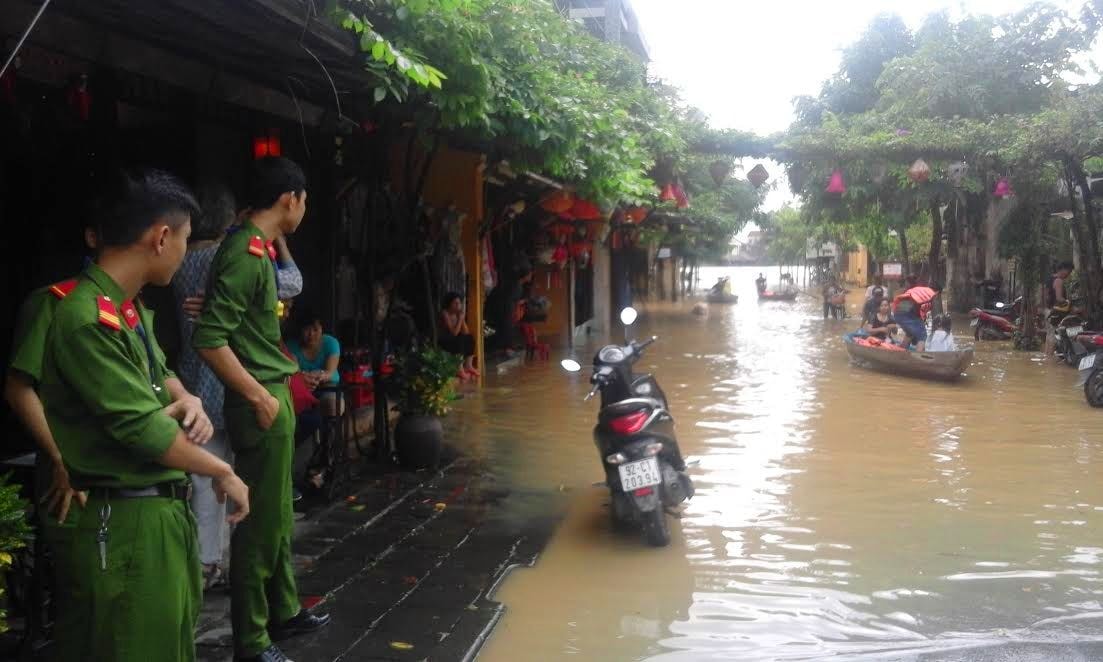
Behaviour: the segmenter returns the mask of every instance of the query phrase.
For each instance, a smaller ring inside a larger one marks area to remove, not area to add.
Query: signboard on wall
[[[669,259],[672,255],[671,248],[667,247],[659,248],[656,255],[657,259]]]
[[[900,279],[902,276],[902,263],[882,263],[882,273],[883,277],[888,278]]]

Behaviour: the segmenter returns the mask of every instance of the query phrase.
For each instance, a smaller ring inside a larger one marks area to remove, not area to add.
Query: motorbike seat
[[[661,404],[658,400],[651,398],[629,398],[618,402],[609,404],[600,411],[599,416],[599,421],[605,421],[627,415],[642,409],[649,409],[651,410],[663,408]]]

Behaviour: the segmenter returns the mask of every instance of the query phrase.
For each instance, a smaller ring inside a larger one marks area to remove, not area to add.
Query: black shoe
[[[235,657],[235,662],[294,662],[286,657],[279,647],[273,644],[257,655],[248,657]]]
[[[303,494],[298,488],[293,486],[292,491],[292,502],[297,502],[303,499]]]
[[[271,638],[275,641],[280,641],[292,637],[313,632],[321,629],[328,625],[331,619],[329,614],[315,615],[304,609],[295,616],[279,625],[269,626],[268,630]]]

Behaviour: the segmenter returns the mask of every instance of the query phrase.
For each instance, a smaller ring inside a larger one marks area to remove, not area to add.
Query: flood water
[[[664,550],[645,547],[640,538],[611,532],[605,490],[591,486],[603,476],[590,436],[597,405],[583,402],[588,374],[566,375],[554,360],[490,378],[484,393],[461,403],[459,415],[478,447],[512,488],[514,516],[525,517],[525,494],[560,489],[570,498],[567,516],[535,566],[514,571],[494,595],[508,610],[479,658],[484,662],[527,660],[650,660],[973,659],[1007,643],[1061,645],[1033,657],[995,657],[982,659],[1099,659],[1103,654],[1103,411],[1092,410],[1075,387],[1076,371],[1035,354],[1016,353],[1005,343],[981,344],[967,379],[957,384],[932,383],[877,373],[849,363],[839,335],[854,328],[862,293],[849,297],[850,321],[823,321],[818,298],[803,296],[793,303],[757,303],[752,282],[759,269],[729,269],[739,304],[713,307],[705,320],[689,315],[689,304],[646,304],[635,332],[661,337],[637,368],[655,371],[670,400],[684,454],[700,462],[690,471],[698,489]],[[955,330],[959,342],[972,342],[963,323]],[[718,270],[705,270],[702,284],[712,283]],[[585,366],[594,347],[578,351]],[[764,270],[773,285],[778,269]]]

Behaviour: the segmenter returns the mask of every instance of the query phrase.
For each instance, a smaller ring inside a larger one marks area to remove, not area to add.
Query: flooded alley
[[[1103,552],[1103,456],[1100,446],[1103,418],[1084,403],[1074,371],[998,342],[980,345],[968,377],[957,384],[932,383],[879,374],[850,364],[839,336],[855,326],[861,293],[851,294],[848,321],[823,321],[818,298],[803,295],[794,303],[757,303],[754,294],[755,269],[729,269],[739,305],[715,306],[704,320],[690,316],[688,304],[645,306],[635,334],[660,336],[637,370],[654,370],[669,397],[684,454],[699,463],[691,469],[697,490],[666,549],[647,548],[637,536],[612,534],[598,457],[589,436],[598,405],[584,402],[588,376],[562,373],[555,360],[491,379],[484,395],[461,403],[458,419],[514,496],[506,508],[520,520],[528,516],[525,495],[561,491],[569,496],[568,514],[535,566],[513,571],[494,595],[508,610],[479,657],[484,661],[575,659],[579,660],[930,659],[971,649],[970,660],[990,646],[1058,646],[1039,657],[1001,657],[992,659],[1098,659]],[[587,365],[596,345],[577,351]],[[711,284],[717,272],[706,269],[702,283]],[[954,331],[965,341],[967,326]]]

